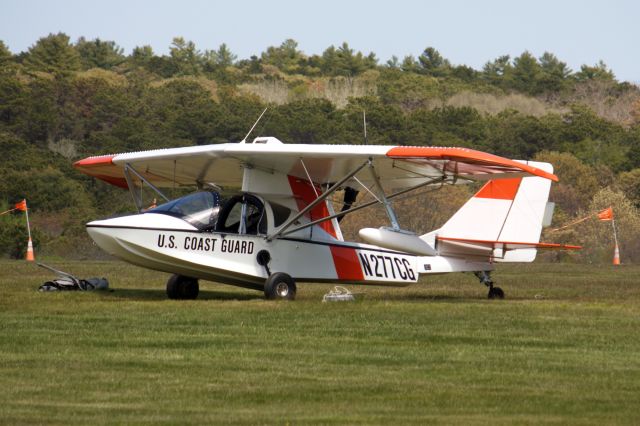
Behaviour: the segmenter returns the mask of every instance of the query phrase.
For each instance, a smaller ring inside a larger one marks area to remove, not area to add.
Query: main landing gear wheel
[[[504,299],[504,294],[503,290],[499,287],[495,287],[491,286],[489,289],[488,298],[491,299]]]
[[[504,291],[499,287],[494,287],[494,284],[490,276],[490,271],[477,271],[473,273],[479,279],[482,284],[486,285],[489,289],[488,295],[488,299],[504,299]]]
[[[285,273],[281,272],[270,274],[265,283],[264,291],[266,299],[271,300],[294,300],[296,293],[296,284],[292,277]]]
[[[169,299],[184,300],[191,300],[196,299],[199,293],[199,284],[197,279],[176,274],[174,274],[169,279],[166,286],[167,295]]]

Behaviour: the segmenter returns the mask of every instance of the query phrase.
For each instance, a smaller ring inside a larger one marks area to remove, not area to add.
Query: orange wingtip
[[[113,164],[113,158],[117,155],[113,154],[111,155],[95,156],[86,158],[78,161],[73,164],[76,168],[96,166],[101,166]]]
[[[113,154],[85,158],[74,163],[73,166],[81,172],[121,188],[127,189],[128,185],[126,180],[122,174],[122,170],[113,164],[113,158],[117,156]]]
[[[432,147],[410,146],[399,146],[389,150],[386,155],[391,158],[401,159],[446,160],[472,165],[504,168],[510,171],[522,171],[557,182],[558,178],[556,175],[526,164],[495,155],[484,152],[466,148],[454,147]],[[478,174],[485,173],[488,170],[479,168]],[[469,174],[474,174],[472,170]]]
[[[442,237],[438,236],[437,240],[475,244],[482,244],[493,245],[494,247],[505,246],[521,246],[515,248],[528,248],[549,249],[572,250],[578,250],[582,249],[582,246],[564,244],[539,242],[538,243],[528,242],[497,241],[485,240],[470,239],[447,237]]]

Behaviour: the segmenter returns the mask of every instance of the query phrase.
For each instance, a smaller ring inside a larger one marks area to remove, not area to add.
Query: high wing
[[[126,168],[132,169],[150,183],[158,187],[191,186],[210,183],[223,187],[238,187],[242,184],[244,168],[250,168],[278,172],[306,180],[310,177],[315,184],[324,185],[335,183],[367,161],[371,161],[378,178],[390,187],[397,189],[408,188],[430,180],[445,177],[452,183],[458,181],[499,179],[504,177],[537,176],[556,181],[556,176],[520,161],[513,160],[466,148],[357,145],[326,145],[284,144],[275,138],[255,138],[254,143],[235,143],[153,150],[149,151],[91,157],[78,161],[74,165],[79,171],[120,187],[127,188]],[[364,173],[357,178],[365,184],[374,182],[371,174]]]

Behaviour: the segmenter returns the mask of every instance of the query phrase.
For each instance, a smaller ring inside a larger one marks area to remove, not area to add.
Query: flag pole
[[[1,216],[3,215],[14,211],[18,209],[16,208],[12,208],[14,209],[10,209],[0,213],[0,217]]]
[[[26,208],[25,211],[27,225],[28,231],[28,237],[31,242],[30,222],[29,221],[28,208]]]
[[[615,245],[614,252],[613,264],[616,265],[620,265],[619,249],[617,235],[617,233],[615,225],[615,220],[612,218],[611,222],[612,224]]]
[[[27,223],[28,233],[28,243],[26,256],[26,260],[29,261],[35,261],[32,239],[31,235],[29,218],[28,213],[28,209],[26,199],[24,200],[25,206],[25,215]]]

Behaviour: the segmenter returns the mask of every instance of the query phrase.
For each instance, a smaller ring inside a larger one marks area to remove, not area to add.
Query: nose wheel
[[[495,287],[493,282],[490,276],[490,271],[477,271],[473,274],[480,280],[481,284],[486,285],[489,289],[488,295],[488,299],[504,299],[504,291],[499,287]]]

